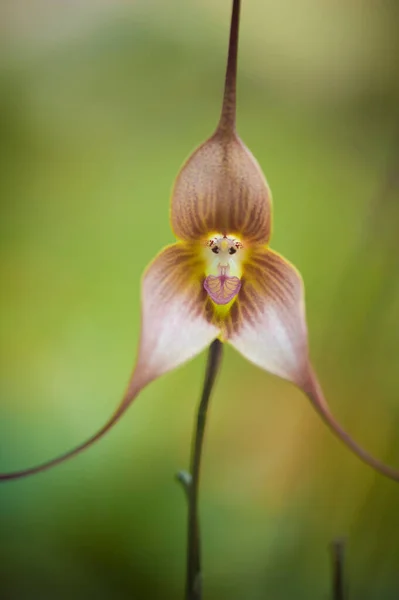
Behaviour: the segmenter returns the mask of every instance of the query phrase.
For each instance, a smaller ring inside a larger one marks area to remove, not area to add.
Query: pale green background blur
[[[172,183],[185,156],[214,130],[220,108],[230,13],[230,0],[163,1],[3,0],[0,6],[1,291],[0,468],[2,472],[31,466],[65,451],[93,433],[110,416],[124,388],[134,360],[139,329],[139,289],[141,272],[159,249],[173,240],[168,221],[168,200]],[[312,355],[334,412],[355,438],[379,457],[399,467],[399,232],[399,195],[394,183],[382,194],[387,171],[399,163],[399,11],[397,2],[292,0],[243,0],[238,109],[239,133],[263,166],[275,198],[273,247],[297,265],[305,279]],[[387,600],[399,598],[399,486],[372,472],[332,437],[298,390],[250,365],[228,348],[211,407],[202,471],[201,506],[204,564],[204,600],[330,599],[330,542],[335,536],[346,536],[350,599]],[[185,561],[186,508],[183,494],[173,478],[176,471],[187,466],[191,431],[206,358],[202,356],[147,388],[118,426],[89,452],[43,475],[0,486],[0,598],[9,600],[86,599],[182,599]]]

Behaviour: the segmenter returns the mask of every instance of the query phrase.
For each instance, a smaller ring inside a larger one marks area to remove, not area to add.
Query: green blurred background
[[[124,388],[134,360],[139,329],[139,287],[142,270],[161,247],[173,241],[168,220],[168,201],[172,183],[184,158],[213,131],[219,114],[227,47],[230,0],[98,1],[4,0],[0,6],[1,292],[0,471],[29,467],[65,451],[93,433],[111,414]],[[340,2],[243,0],[237,117],[240,135],[261,163],[275,196],[273,247],[297,265],[305,278],[312,356],[334,412],[355,438],[379,457],[399,467],[398,321],[399,309],[399,197],[396,182],[383,183],[399,163],[398,3],[368,0]],[[204,600],[331,598],[329,544],[335,536],[346,536],[350,599],[387,600],[399,598],[399,486],[370,470],[333,438],[298,389],[261,371],[227,347],[209,418],[201,483],[201,513],[204,560]],[[173,473],[187,466],[192,426],[205,363],[203,355],[148,387],[117,427],[89,452],[40,476],[1,486],[0,598],[5,599],[181,599],[184,587],[186,504]]]

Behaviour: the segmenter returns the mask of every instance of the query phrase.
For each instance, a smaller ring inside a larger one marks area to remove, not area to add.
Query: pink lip
[[[204,287],[210,297],[216,304],[223,305],[227,304],[239,293],[241,286],[241,280],[237,277],[231,277],[224,275],[217,276],[209,275],[204,281]]]

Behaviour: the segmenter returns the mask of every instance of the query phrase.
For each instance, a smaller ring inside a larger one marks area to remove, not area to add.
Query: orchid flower
[[[199,354],[215,339],[230,344],[255,365],[296,385],[305,393],[318,413],[337,436],[366,463],[381,473],[398,481],[399,473],[367,453],[349,436],[331,414],[309,358],[303,282],[296,268],[270,247],[272,216],[272,205],[270,189],[258,163],[236,133],[236,79],[240,0],[233,0],[233,7],[224,94],[220,119],[214,134],[194,151],[180,170],[172,191],[170,213],[172,229],[177,241],[160,252],[146,270],[142,282],[142,301],[141,331],[137,360],[124,397],[110,418],[101,429],[85,442],[61,456],[41,465],[17,472],[0,475],[0,480],[10,480],[36,473],[63,462],[92,445],[115,425],[144,387],[154,380]]]

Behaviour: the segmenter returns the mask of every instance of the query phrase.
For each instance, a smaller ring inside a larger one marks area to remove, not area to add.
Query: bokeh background
[[[142,270],[161,247],[173,241],[168,220],[168,201],[172,182],[187,154],[213,131],[220,111],[231,0],[99,1],[3,0],[0,6],[1,290],[0,471],[29,467],[65,451],[93,433],[111,414],[124,388],[134,360],[139,329],[139,287]],[[273,247],[297,265],[305,278],[312,356],[333,411],[357,440],[381,458],[399,467],[399,240],[398,166],[399,162],[399,6],[397,2],[292,0],[243,0],[240,45],[238,115],[239,133],[264,168],[275,198]],[[206,437],[201,486],[201,514],[204,560],[204,598],[237,600],[331,598],[331,569],[328,545],[337,535],[347,538],[346,566],[351,599],[386,600],[399,598],[399,487],[362,464],[329,433],[298,389],[253,367],[228,347],[212,404]],[[147,388],[118,426],[86,454],[40,476],[0,486],[0,598],[13,600],[182,598],[184,588],[186,504],[173,474],[188,463],[191,432],[206,358],[201,356]]]

